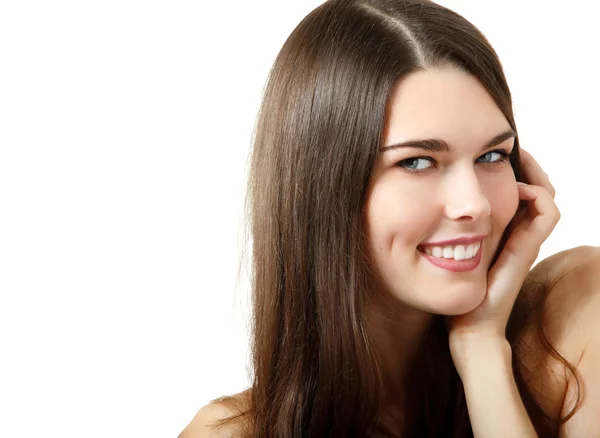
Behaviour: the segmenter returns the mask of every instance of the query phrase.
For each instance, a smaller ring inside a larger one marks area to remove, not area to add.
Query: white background
[[[256,113],[267,73],[280,47],[298,22],[322,1],[259,0],[249,1],[11,1],[0,3],[0,437],[175,437],[208,400],[243,390],[248,385],[246,344],[247,288],[244,275],[236,284],[246,159]],[[440,2],[467,17],[485,33],[500,55],[512,90],[521,145],[535,156],[552,179],[563,218],[540,252],[540,260],[557,251],[583,244],[600,245],[597,223],[599,85],[595,59],[600,36],[590,1],[572,2],[567,9],[545,1],[447,1]]]

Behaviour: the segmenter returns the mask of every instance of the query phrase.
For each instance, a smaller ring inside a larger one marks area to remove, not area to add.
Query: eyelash
[[[433,162],[435,160],[430,157],[420,156],[416,157],[400,160],[402,161],[397,162],[395,166],[408,173],[416,174],[417,173],[421,173],[429,171],[431,167],[424,169],[420,169],[418,170],[414,169],[410,169],[402,166],[402,164],[412,161],[421,159],[425,159]],[[494,152],[500,154],[501,158],[493,162],[482,163],[482,164],[491,166],[501,164],[509,160],[510,154],[503,150],[493,150],[482,155],[481,157],[494,153]]]

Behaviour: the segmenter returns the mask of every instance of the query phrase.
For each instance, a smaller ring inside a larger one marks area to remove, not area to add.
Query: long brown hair
[[[500,61],[488,41],[470,22],[454,12],[427,0],[329,0],[311,12],[295,29],[282,47],[268,78],[253,140],[246,205],[252,241],[252,351],[253,381],[247,405],[221,425],[237,420],[245,426],[244,436],[265,437],[337,437],[385,435],[395,436],[383,423],[383,384],[381,368],[366,315],[373,275],[366,256],[363,220],[367,190],[377,157],[385,118],[385,109],[393,84],[409,73],[449,64],[478,77],[516,132],[511,95]],[[403,425],[406,436],[472,436],[462,385],[451,359],[443,317],[438,315],[430,326],[428,337],[413,369],[415,388],[407,388],[410,424]],[[522,290],[509,321],[507,337],[513,346],[522,334],[525,322],[540,316],[549,285],[543,280]],[[546,414],[523,379],[519,355],[513,354],[515,378],[524,404],[540,437],[557,436],[562,419]],[[525,181],[520,162],[518,138],[510,158],[517,181]],[[539,323],[538,327],[546,349],[577,377],[574,369],[550,344]],[[234,407],[236,399],[227,397],[218,401]]]

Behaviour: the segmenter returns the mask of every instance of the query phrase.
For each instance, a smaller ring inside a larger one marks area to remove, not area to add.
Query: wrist
[[[450,337],[450,351],[455,366],[462,379],[466,374],[479,373],[483,370],[489,370],[496,367],[500,364],[511,364],[512,354],[512,350],[508,341],[505,337],[497,336],[482,336],[474,334],[469,335]]]

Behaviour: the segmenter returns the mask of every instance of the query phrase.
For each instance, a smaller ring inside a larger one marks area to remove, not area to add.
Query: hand
[[[507,241],[488,273],[486,297],[476,309],[466,314],[446,317],[446,323],[450,336],[451,349],[454,358],[455,352],[467,337],[499,338],[505,339],[506,326],[516,298],[531,267],[537,258],[541,246],[553,230],[560,218],[560,213],[553,199],[555,191],[546,174],[529,153],[521,149],[521,155],[523,170],[530,185],[518,185],[519,199],[527,202],[525,208],[519,210],[507,228]]]

